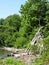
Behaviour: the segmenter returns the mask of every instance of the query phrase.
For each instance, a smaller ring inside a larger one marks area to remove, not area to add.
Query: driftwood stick
[[[2,47],[4,48],[0,48],[0,50],[6,50],[10,52],[15,53],[19,52],[19,53],[23,52],[27,52],[27,49],[19,49],[7,47]]]

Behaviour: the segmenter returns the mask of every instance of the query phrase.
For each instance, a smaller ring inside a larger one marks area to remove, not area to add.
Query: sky
[[[28,0],[0,0],[0,18],[6,18],[7,16],[15,14],[19,14],[19,12],[21,4],[23,4]]]

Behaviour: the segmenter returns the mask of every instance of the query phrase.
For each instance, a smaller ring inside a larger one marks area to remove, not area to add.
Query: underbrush
[[[0,58],[0,65],[24,65],[21,61],[17,60],[13,60],[12,58],[8,58],[1,60]]]

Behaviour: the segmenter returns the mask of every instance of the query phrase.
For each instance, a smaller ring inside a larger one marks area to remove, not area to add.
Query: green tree
[[[19,29],[21,25],[21,19],[19,15],[15,14],[13,15],[11,15],[7,17],[4,21],[5,22],[1,22],[4,20],[2,18],[0,22],[1,23],[0,26],[0,43],[6,46],[13,46],[15,42],[17,37],[19,37],[18,33],[19,31]],[[3,24],[2,25],[2,23],[3,23]]]
[[[21,24],[20,31],[19,31],[21,35],[28,38],[35,30],[35,28],[39,28],[39,24],[41,26],[45,26],[47,24],[46,21],[47,23],[46,14],[48,8],[47,3],[48,5],[48,1],[46,0],[36,0],[38,1],[33,0],[29,0],[27,1],[26,2],[23,6],[22,4],[20,9],[21,17]],[[21,33],[22,31],[22,35]],[[35,34],[35,33],[34,32],[34,34]],[[34,35],[33,34],[33,36],[34,36]]]

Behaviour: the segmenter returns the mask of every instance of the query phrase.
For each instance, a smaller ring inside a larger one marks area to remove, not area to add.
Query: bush
[[[18,37],[16,40],[15,45],[14,43],[14,47],[19,48],[24,48],[25,46],[26,44],[27,46],[27,39],[24,37]]]

